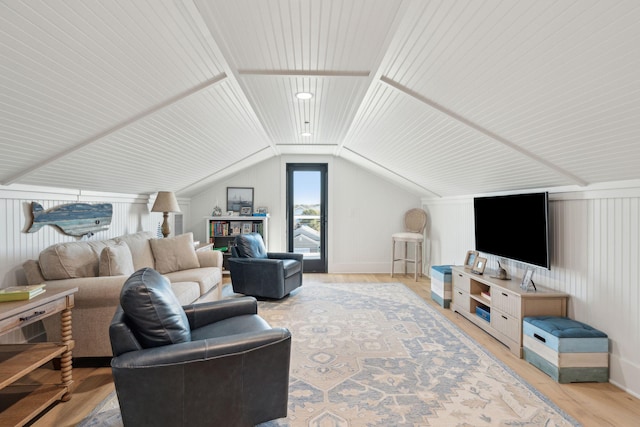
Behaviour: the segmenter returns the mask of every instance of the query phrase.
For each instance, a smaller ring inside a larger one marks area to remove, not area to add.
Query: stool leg
[[[391,276],[392,278],[394,273],[395,255],[395,248],[396,244],[395,243],[395,239],[392,238],[392,257],[391,272]]]
[[[404,245],[404,255],[403,259],[404,269],[404,274],[406,277],[407,273],[407,266],[408,248],[408,244],[405,240]]]
[[[418,281],[418,275],[422,276],[422,243],[418,241],[415,245],[415,281]]]

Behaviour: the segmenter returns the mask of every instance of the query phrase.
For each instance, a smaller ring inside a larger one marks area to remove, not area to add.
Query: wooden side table
[[[72,390],[72,351],[73,347],[71,310],[74,304],[74,293],[78,290],[75,286],[64,290],[49,290],[29,300],[0,303],[0,336],[60,312],[62,333],[61,338],[62,342],[56,343],[14,344],[0,345],[0,425],[23,426],[57,400],[66,401],[70,399]],[[31,384],[19,380],[56,357],[61,357],[61,382],[57,384]]]

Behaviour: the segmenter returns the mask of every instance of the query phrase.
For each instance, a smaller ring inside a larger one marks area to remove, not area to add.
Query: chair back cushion
[[[171,285],[167,279],[155,270],[150,268],[142,268],[129,277],[123,286],[120,297],[120,303],[132,330],[134,334],[144,348],[156,347],[190,341],[191,337],[189,323],[185,312],[171,289]]]
[[[241,234],[235,237],[235,252],[239,258],[267,258],[267,254],[262,237],[259,233],[252,232],[254,233]]]

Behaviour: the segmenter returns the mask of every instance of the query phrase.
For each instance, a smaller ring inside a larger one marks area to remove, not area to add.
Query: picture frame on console
[[[531,281],[534,272],[533,268],[528,267],[525,271],[520,286],[523,290],[528,291],[531,284],[532,285],[533,284],[532,279]],[[535,285],[533,285],[533,286],[535,290]]]
[[[475,261],[471,271],[476,274],[481,275],[483,274],[486,267],[487,259],[482,257],[476,256]]]
[[[477,257],[478,257],[479,253],[478,252],[473,250],[469,250],[466,255],[464,263],[464,267],[467,269],[471,269],[474,265]]]

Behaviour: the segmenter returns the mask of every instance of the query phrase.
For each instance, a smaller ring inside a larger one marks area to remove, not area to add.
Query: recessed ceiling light
[[[313,98],[314,95],[312,93],[308,92],[299,92],[295,94],[296,97],[301,100],[307,100]]]
[[[304,132],[300,134],[301,136],[306,137],[312,136],[312,133],[308,132]]]

